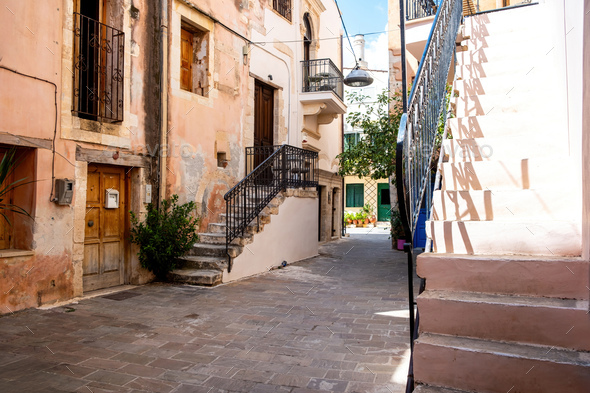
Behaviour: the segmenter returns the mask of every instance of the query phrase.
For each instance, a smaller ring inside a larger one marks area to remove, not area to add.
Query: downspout
[[[161,114],[160,135],[160,147],[159,170],[160,174],[159,179],[159,204],[166,198],[167,170],[167,132],[168,110],[168,0],[161,0],[160,4],[161,8],[161,26],[160,24],[161,38],[160,81],[160,110]]]
[[[340,219],[341,231],[341,235],[344,236],[346,235],[346,227],[344,223],[344,208],[345,178],[343,175],[342,179],[341,196],[341,215]],[[345,152],[344,151],[344,123],[345,119],[344,118],[345,114],[343,114],[341,121],[341,153]],[[343,34],[340,37],[340,44],[341,54],[340,58],[341,62],[341,70],[344,70],[343,55]],[[343,94],[345,97],[344,90],[343,90]]]

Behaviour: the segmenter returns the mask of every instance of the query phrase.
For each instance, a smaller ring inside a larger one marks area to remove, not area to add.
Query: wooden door
[[[255,117],[254,146],[273,146],[273,128],[274,118],[273,114],[274,110],[274,89],[269,86],[256,81],[255,88]]]
[[[125,213],[127,210],[125,204],[125,168],[89,164],[88,168],[84,250],[83,277],[84,292],[123,284],[124,274]],[[106,190],[117,190],[119,194],[119,208],[105,208],[105,202]]]

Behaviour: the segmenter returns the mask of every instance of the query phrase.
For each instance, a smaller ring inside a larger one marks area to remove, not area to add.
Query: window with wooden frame
[[[288,20],[291,21],[291,12],[292,8],[291,4],[291,0],[273,0],[273,9],[279,13],[282,16]]]
[[[208,65],[209,61],[209,33],[183,22],[181,28],[180,68],[180,85],[181,89],[203,96],[208,96],[209,90],[209,69]]]

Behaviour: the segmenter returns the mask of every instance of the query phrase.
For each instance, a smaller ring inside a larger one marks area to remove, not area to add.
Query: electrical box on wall
[[[105,198],[104,207],[107,209],[114,209],[119,207],[119,191],[117,190],[112,189],[109,189],[105,190]]]
[[[72,201],[73,196],[73,192],[74,180],[64,179],[55,179],[55,195],[54,202],[60,205],[70,205]]]

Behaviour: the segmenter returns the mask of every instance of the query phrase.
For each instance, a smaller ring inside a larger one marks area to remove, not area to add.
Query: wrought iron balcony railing
[[[302,61],[303,73],[303,92],[333,91],[342,101],[343,97],[343,76],[341,72],[332,61],[332,60],[328,58],[326,59],[317,59],[305,61]]]
[[[80,14],[74,12],[74,62],[73,83],[74,87],[73,102],[73,112],[90,119],[96,120],[123,121],[123,105],[124,97],[123,93],[124,85],[124,52],[125,36],[123,32]]]
[[[281,146],[253,147],[246,149],[246,163],[247,169],[256,164],[255,168],[223,196],[226,202],[226,250],[229,262],[228,271],[232,269],[232,259],[229,252],[229,247],[232,241],[245,233],[246,229],[253,220],[258,218],[263,209],[277,196],[279,192],[287,188],[310,187],[317,187],[319,180],[318,153],[288,145]]]
[[[412,20],[426,17],[431,16],[436,14],[437,9],[437,5],[434,0],[406,0],[406,20]],[[440,4],[440,0],[438,1]]]

